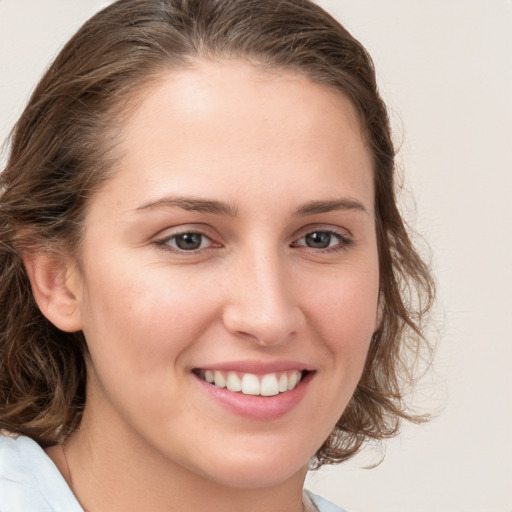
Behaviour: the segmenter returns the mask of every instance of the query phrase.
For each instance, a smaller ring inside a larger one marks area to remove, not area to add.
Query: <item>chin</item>
[[[310,460],[299,460],[295,457],[278,456],[274,453],[264,454],[254,454],[240,453],[228,455],[209,467],[209,471],[203,466],[203,474],[208,480],[227,487],[245,489],[271,488],[290,480],[296,478],[302,482],[305,477]]]
[[[291,469],[280,467],[280,461],[274,461],[271,468],[265,467],[265,469],[246,464],[244,464],[237,468],[230,467],[227,472],[223,472],[215,473],[213,479],[216,483],[230,488],[247,489],[251,489],[272,488],[291,480],[295,478],[300,479],[301,483],[304,480],[308,466]]]

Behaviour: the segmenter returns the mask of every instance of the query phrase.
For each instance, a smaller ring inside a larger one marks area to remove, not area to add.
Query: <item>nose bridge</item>
[[[278,249],[273,247],[260,245],[257,249],[248,251],[240,255],[238,262],[238,269],[236,282],[232,283],[229,299],[224,314],[224,323],[229,330],[240,335],[248,336],[256,341],[261,345],[270,345],[283,342],[293,334],[299,328],[301,315],[299,306],[292,292],[290,276],[287,271],[285,259]]]

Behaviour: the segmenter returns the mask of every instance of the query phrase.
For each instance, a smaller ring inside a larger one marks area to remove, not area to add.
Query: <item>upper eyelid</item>
[[[212,243],[216,243],[212,236],[208,235],[208,234],[198,230],[184,230],[182,231],[166,234],[161,235],[163,236],[158,236],[157,235],[156,240],[162,242],[164,241],[173,239],[182,235],[191,234],[195,234],[200,235],[211,241]]]
[[[296,238],[295,238],[291,245],[297,244],[301,240],[308,236],[310,234],[318,232],[329,233],[335,236],[339,241],[340,245],[351,243],[353,242],[353,238],[350,236],[341,233],[335,230],[319,229],[308,231]]]
[[[314,232],[330,232],[340,236],[344,238],[348,238],[353,239],[354,237],[350,230],[344,227],[331,225],[327,224],[321,224],[319,223],[305,226],[295,231],[293,238],[296,240]]]
[[[187,234],[197,234],[203,236],[210,242],[212,246],[216,246],[223,245],[223,242],[219,242],[220,238],[215,233],[211,233],[212,230],[203,225],[200,226],[192,224],[190,225],[183,225],[165,228],[151,238],[154,243],[161,246],[167,246],[178,252],[191,252],[191,253],[208,249],[209,247],[206,248],[188,251],[184,251],[178,248],[174,248],[169,242],[179,236]]]
[[[190,257],[202,254],[210,249],[222,247],[222,245],[206,234],[198,230],[191,230],[189,229],[164,235],[153,239],[153,244],[159,247],[163,250],[177,256]],[[194,249],[186,250],[188,249],[183,249],[172,244],[171,241],[181,235],[188,234],[199,234],[208,240],[208,244],[207,247],[201,247]]]
[[[298,232],[300,236],[295,236],[289,245],[289,247],[296,250],[305,251],[309,253],[320,255],[335,255],[350,248],[355,242],[354,238],[347,229],[342,228],[338,226],[314,225],[306,228],[308,229],[299,230]],[[310,247],[304,239],[304,243],[298,243],[310,234],[315,233],[329,233],[335,237],[335,241],[334,245],[325,247]]]
[[[343,238],[349,238],[349,236],[340,232],[336,230],[330,229],[312,229],[314,230],[309,230],[305,232],[298,237],[297,240],[301,239],[311,234],[316,233],[329,233],[338,237]]]
[[[168,227],[160,231],[152,238],[157,239],[163,239],[170,238],[184,234],[191,233],[195,233],[200,234],[210,239],[214,239],[217,232],[210,228],[204,225],[198,224],[191,224],[189,225],[180,225],[172,227]]]
[[[224,244],[223,238],[216,229],[203,224],[190,224],[188,225],[179,225],[162,230],[152,238],[157,241],[164,241],[180,235],[190,233],[196,233],[204,236],[214,243]],[[329,232],[340,237],[345,240],[354,238],[350,230],[344,227],[318,223],[304,226],[296,230],[290,238],[291,244],[313,232]]]

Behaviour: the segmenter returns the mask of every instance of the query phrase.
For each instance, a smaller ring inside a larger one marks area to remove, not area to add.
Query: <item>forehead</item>
[[[195,130],[200,123],[206,129],[230,117],[245,116],[255,120],[265,117],[269,127],[286,127],[290,135],[291,124],[286,121],[292,119],[297,131],[306,128],[319,128],[313,124],[321,118],[325,129],[335,128],[341,139],[346,133],[336,121],[336,115],[342,111],[343,120],[349,123],[352,132],[361,132],[359,119],[351,103],[341,91],[312,81],[303,73],[284,69],[266,68],[241,60],[234,59],[217,61],[199,60],[191,67],[168,70],[149,83],[143,91],[135,95],[134,107],[129,113],[124,133],[127,139],[138,136],[138,125],[162,123],[164,115],[171,121],[179,117],[181,130],[193,124]],[[269,116],[269,109],[275,110],[276,116]],[[159,119],[154,115],[157,111],[162,115]],[[333,115],[329,115],[333,110],[338,111]],[[223,132],[229,127],[225,124]],[[252,124],[257,129],[259,125]]]
[[[311,81],[302,74],[284,70],[264,70],[243,61],[228,60],[219,62],[199,61],[191,68],[169,71],[140,93],[121,130],[121,155],[115,167],[118,179],[148,195],[159,195],[164,187],[171,186],[188,195],[195,195],[199,187],[207,187],[212,193],[228,191],[243,193],[249,189],[254,193],[279,195],[286,186],[290,190],[302,188],[302,196],[315,193],[328,197],[334,184],[366,196],[368,203],[373,203],[373,182],[371,157],[363,141],[357,115],[349,100],[339,92]]]

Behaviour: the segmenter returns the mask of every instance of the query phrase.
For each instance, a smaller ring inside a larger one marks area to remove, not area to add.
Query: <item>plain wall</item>
[[[439,289],[439,303],[436,314],[439,343],[436,364],[417,397],[419,406],[441,410],[438,418],[427,425],[404,427],[401,437],[386,444],[386,459],[375,469],[362,469],[363,465],[379,460],[379,453],[374,450],[340,466],[328,468],[308,478],[308,487],[354,512],[512,512],[512,136],[512,3],[508,0],[324,0],[319,2],[342,22],[365,45],[374,58],[383,95],[390,106],[396,138],[401,147],[399,161],[406,174],[406,193],[401,197],[411,225],[425,236],[431,248]],[[99,0],[0,0],[0,140],[5,138],[41,74],[63,44],[87,17],[110,2]]]

